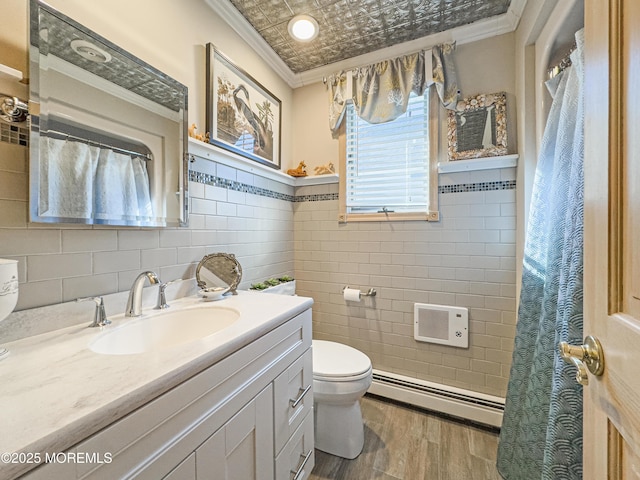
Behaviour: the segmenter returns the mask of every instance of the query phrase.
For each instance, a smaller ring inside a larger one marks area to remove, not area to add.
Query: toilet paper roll
[[[343,292],[344,300],[349,301],[360,302],[361,298],[361,294],[360,290],[357,289],[345,288]]]

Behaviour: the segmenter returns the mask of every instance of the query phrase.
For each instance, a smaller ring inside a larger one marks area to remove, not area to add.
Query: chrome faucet
[[[159,284],[160,281],[155,273],[151,271],[145,271],[138,275],[134,281],[130,290],[125,312],[125,316],[130,317],[136,317],[141,315],[142,311],[142,290],[147,277],[149,280],[150,284]]]
[[[102,327],[111,324],[111,321],[107,319],[105,311],[104,302],[102,297],[98,296],[99,297],[91,297],[79,298],[75,300],[78,302],[86,301],[90,300],[95,302],[96,306],[93,322],[90,325],[90,327]]]

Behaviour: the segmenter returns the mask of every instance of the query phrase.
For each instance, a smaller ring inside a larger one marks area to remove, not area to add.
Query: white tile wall
[[[0,142],[0,258],[14,258],[19,260],[20,284],[18,310],[70,301],[78,297],[127,291],[137,274],[146,269],[154,270],[164,281],[192,278],[198,261],[207,253],[227,252],[236,254],[243,268],[242,288],[248,288],[251,283],[274,276],[293,275],[293,206],[291,202],[193,182],[189,184],[191,207],[190,228],[147,229],[28,224],[28,209],[27,148]],[[292,196],[294,188],[198,158],[191,168]],[[0,341],[2,337],[2,324],[0,324]]]
[[[439,194],[441,222],[364,223],[338,224],[338,200],[295,203],[295,270],[298,294],[314,297],[314,337],[342,342],[358,348],[371,357],[375,368],[412,377],[499,396],[505,396],[515,331],[515,190],[498,190]],[[417,302],[469,307],[470,317],[470,348],[464,349],[420,342],[413,340],[413,304]],[[514,169],[441,175],[441,185],[453,185],[514,179]],[[377,288],[377,297],[364,299],[360,304],[346,303],[340,294],[344,285],[362,289]],[[302,195],[337,192],[337,185],[298,188],[295,195]]]
[[[515,190],[440,194],[442,222],[363,223],[342,225],[337,222],[338,200],[292,202],[190,181],[190,228],[142,229],[28,224],[26,148],[0,143],[0,183],[12,186],[0,190],[0,257],[19,259],[20,295],[18,310],[70,301],[78,297],[127,291],[136,275],[143,269],[155,270],[163,280],[194,277],[196,263],[207,253],[222,251],[236,254],[244,268],[241,289],[268,277],[288,274],[297,277],[298,293],[314,297],[314,336],[349,343],[371,356],[375,368],[495,395],[504,396],[511,358],[515,320]],[[412,327],[414,302],[460,305],[470,307],[470,349],[414,342]],[[192,165],[195,170],[292,196],[293,188],[256,175],[199,159]],[[441,185],[513,179],[513,168],[500,171],[441,175]],[[355,305],[346,305],[340,292],[346,284],[360,289],[377,288],[378,296]],[[296,195],[337,193],[337,184],[297,188]]]

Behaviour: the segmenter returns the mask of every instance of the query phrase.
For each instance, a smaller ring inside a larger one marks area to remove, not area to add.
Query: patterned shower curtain
[[[584,150],[583,75],[583,30],[576,34],[577,49],[571,54],[572,66],[549,82],[548,87],[554,98],[544,134],[535,178],[525,245],[521,293],[513,356],[498,454],[498,470],[505,480],[578,480],[582,478],[582,387],[575,381],[575,368],[561,360],[557,344],[562,341],[582,345],[583,307],[583,155]]]

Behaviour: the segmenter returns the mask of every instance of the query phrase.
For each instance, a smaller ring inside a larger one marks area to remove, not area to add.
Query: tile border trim
[[[336,193],[310,194],[297,196],[278,192],[268,189],[251,185],[236,181],[227,179],[204,173],[189,170],[189,181],[227,189],[234,191],[257,195],[295,203],[324,201],[333,200],[338,200],[340,194]],[[460,193],[484,191],[511,190],[516,189],[516,180],[505,180],[507,181],[483,182],[448,185],[440,185],[438,188],[438,194]]]

